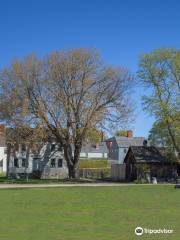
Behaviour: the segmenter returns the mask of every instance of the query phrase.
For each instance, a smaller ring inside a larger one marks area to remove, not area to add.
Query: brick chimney
[[[112,141],[107,141],[106,143],[109,153],[109,155],[112,151]]]
[[[99,143],[96,143],[96,149],[99,149]]]
[[[5,126],[1,124],[0,125],[0,133],[4,133],[5,135]]]
[[[132,138],[133,136],[133,131],[131,130],[127,130],[127,136],[128,138]]]

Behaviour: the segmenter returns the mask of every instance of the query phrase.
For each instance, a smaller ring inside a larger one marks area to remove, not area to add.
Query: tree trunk
[[[7,145],[7,158],[6,165],[7,163],[6,168],[6,176],[8,179],[9,175],[9,166],[11,154],[11,145],[9,142]]]
[[[77,173],[75,165],[70,166],[72,165],[68,166],[69,176],[70,179],[74,179],[77,178]]]
[[[75,143],[74,148],[74,153],[73,155],[71,144],[68,144],[64,145],[64,156],[67,163],[68,170],[69,174],[69,178],[72,179],[79,177],[77,175],[78,166],[79,162],[79,158],[81,150],[81,145],[82,147],[81,143]]]
[[[26,154],[25,167],[25,171],[26,181],[28,182],[29,181],[29,177],[28,170],[29,160],[30,146],[28,145],[26,149]]]
[[[178,144],[177,144],[173,133],[172,132],[170,125],[168,121],[166,121],[167,123],[167,127],[169,134],[170,137],[175,150],[177,152],[178,156],[179,159],[180,156],[180,150]]]
[[[63,146],[64,150],[64,156],[67,163],[69,178],[72,179],[70,178],[75,178],[75,168],[73,162],[72,148],[70,143],[68,143]]]

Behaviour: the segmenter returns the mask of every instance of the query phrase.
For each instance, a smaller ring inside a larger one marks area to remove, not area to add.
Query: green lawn
[[[147,186],[135,185],[137,186],[119,187],[76,187],[45,189],[34,189],[0,190],[0,212],[1,216],[0,227],[0,240],[58,240],[123,240],[146,239],[167,239],[180,240],[180,189],[176,189],[172,186],[168,185],[160,186]],[[145,235],[139,237],[134,234],[134,229],[138,226],[153,228],[165,228],[174,229],[175,233],[168,235],[163,234]]]

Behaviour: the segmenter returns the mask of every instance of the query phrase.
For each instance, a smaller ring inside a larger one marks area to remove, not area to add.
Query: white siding
[[[103,154],[101,153],[88,153],[88,158],[102,158],[103,156]]]
[[[121,164],[125,163],[124,162],[124,159],[127,153],[128,149],[129,148],[119,148],[119,159],[118,163]]]
[[[7,168],[6,163],[7,165],[6,161],[7,163],[7,155],[5,153],[6,147],[0,147],[0,160],[3,160],[3,166],[1,170],[0,168],[1,171],[6,172],[7,169],[5,168]]]
[[[82,152],[80,153],[80,157],[86,157],[86,153]]]

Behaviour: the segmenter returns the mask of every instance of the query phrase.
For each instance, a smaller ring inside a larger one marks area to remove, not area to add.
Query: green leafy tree
[[[149,133],[149,135],[148,139],[150,144],[158,147],[172,147],[172,146],[169,134],[168,135],[168,131],[165,123],[161,121],[161,122],[156,121],[153,125]]]
[[[97,143],[101,142],[101,141],[103,137],[103,135],[102,131],[97,130],[96,128],[91,128],[93,129],[89,129],[87,132],[86,141],[92,143]]]
[[[115,136],[123,136],[127,137],[127,130],[118,130],[115,132]]]
[[[148,137],[150,144],[159,147],[161,150],[163,155],[164,154],[168,159],[175,160],[173,161],[177,160],[176,157],[173,144],[169,135],[167,127],[165,122],[161,121],[162,122],[155,122],[152,127],[149,133],[149,137]],[[173,133],[176,139],[177,144],[180,145],[180,141],[179,126],[178,126],[174,124],[172,128]]]
[[[177,137],[180,133],[180,70],[180,51],[175,49],[159,49],[151,53],[142,55],[140,59],[138,75],[139,79],[146,89],[146,93],[143,97],[143,102],[144,110],[155,116],[156,120],[164,125],[167,130],[170,142],[173,147],[175,151],[177,156],[180,156],[180,147],[178,143]]]

